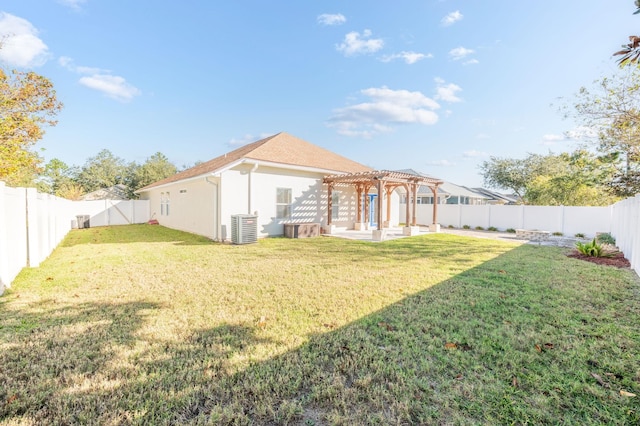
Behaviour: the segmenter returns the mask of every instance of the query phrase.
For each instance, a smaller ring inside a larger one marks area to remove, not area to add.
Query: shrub
[[[454,229],[454,226],[450,224],[450,225],[447,226],[447,228],[452,229]]]
[[[492,226],[488,228],[488,231],[492,231],[494,232],[498,231],[498,228],[497,228],[493,226]]]
[[[477,226],[476,225],[475,230],[483,230],[485,229],[481,226]]]
[[[470,229],[470,226],[468,225],[463,225],[463,229]]]
[[[554,232],[551,234],[554,236],[563,236],[563,233],[558,231]]]
[[[602,244],[606,244],[610,245],[615,246],[616,242],[615,238],[609,233],[602,233],[597,236],[597,241]]]
[[[611,255],[610,253],[606,252],[602,245],[597,242],[595,237],[591,242],[585,243],[580,242],[576,242],[576,247],[579,252],[587,256],[594,257],[610,257]]]
[[[585,234],[583,233],[576,233],[575,236],[577,238],[585,238]]]
[[[512,228],[509,228],[505,231],[508,233],[516,233],[516,230]]]

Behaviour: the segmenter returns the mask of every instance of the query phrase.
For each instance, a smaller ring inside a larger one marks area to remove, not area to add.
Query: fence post
[[[6,222],[5,207],[5,183],[0,180],[0,295],[2,295],[5,288],[10,288],[8,264],[8,231],[7,233],[8,223]]]
[[[38,267],[40,262],[39,247],[39,240],[38,235],[41,230],[39,229],[38,216],[37,189],[33,188],[25,188],[25,193],[26,225],[27,232],[26,236],[27,240],[27,267]]]

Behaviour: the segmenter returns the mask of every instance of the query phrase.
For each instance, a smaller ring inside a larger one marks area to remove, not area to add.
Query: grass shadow
[[[308,342],[297,349],[234,374],[223,386],[209,386],[199,391],[204,395],[180,412],[180,421],[251,424],[555,424],[560,421],[566,424],[638,424],[640,416],[634,400],[619,393],[621,389],[634,393],[640,392],[640,351],[638,282],[629,275],[625,286],[613,285],[606,277],[609,272],[615,276],[621,271],[568,262],[576,280],[568,283],[556,278],[568,263],[558,261],[558,250],[521,246],[499,257],[336,330],[311,336]],[[521,267],[525,258],[533,263],[531,269]],[[589,286],[589,292],[581,291],[580,286]],[[537,270],[543,264],[547,270]]]
[[[371,279],[392,279],[397,267],[412,268],[419,259],[445,257],[461,272],[448,274],[445,280],[337,328],[330,318],[309,316],[315,324],[298,336],[286,335],[277,340],[269,327],[278,327],[277,322],[219,322],[216,311],[206,318],[216,326],[174,329],[154,324],[156,310],[165,310],[189,323],[191,300],[182,311],[147,301],[79,303],[65,299],[50,298],[28,303],[9,292],[11,302],[0,305],[0,384],[0,422],[16,423],[173,424],[546,424],[637,424],[640,420],[635,400],[620,394],[620,390],[640,394],[640,297],[637,278],[632,273],[565,258],[562,249],[490,242],[452,236],[438,235],[371,244],[354,241],[269,239],[252,246],[219,246],[243,261],[238,267],[245,269],[251,263],[263,265],[276,258],[289,258],[292,270],[301,263],[319,261],[322,275],[334,270],[340,280],[340,266],[368,260],[383,272]],[[214,297],[238,301],[235,309],[243,309],[247,301],[214,287],[212,293],[197,293],[214,308]],[[501,254],[471,268],[473,255],[489,250],[493,244],[501,244]],[[240,278],[256,298],[255,274]],[[359,305],[358,293],[351,293],[345,305]],[[275,297],[277,282],[262,297]],[[311,283],[308,292],[321,291]],[[184,274],[198,265],[187,264]],[[121,280],[130,279],[128,269]]]

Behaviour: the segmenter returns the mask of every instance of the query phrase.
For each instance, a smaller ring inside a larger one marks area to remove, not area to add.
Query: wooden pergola
[[[388,226],[388,222],[391,215],[391,194],[396,188],[403,187],[407,192],[406,212],[406,226],[416,226],[416,209],[418,188],[423,185],[430,188],[434,195],[433,214],[433,224],[437,224],[437,188],[444,182],[434,178],[402,172],[382,170],[346,174],[332,175],[324,177],[323,182],[328,186],[327,207],[328,216],[326,224],[331,225],[332,221],[332,191],[337,186],[350,186],[355,187],[357,194],[357,212],[356,223],[369,222],[369,198],[364,196],[364,207],[363,203],[363,195],[367,195],[372,187],[377,189],[377,216],[376,221],[378,230]],[[386,200],[386,223],[383,219],[383,199]],[[412,207],[410,210],[410,199]]]

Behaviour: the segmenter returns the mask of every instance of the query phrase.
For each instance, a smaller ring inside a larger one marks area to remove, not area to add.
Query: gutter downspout
[[[206,182],[215,186],[214,195],[214,233],[215,231],[214,239],[220,241],[225,241],[221,237],[220,212],[220,202],[219,204],[220,196],[220,185],[216,182],[208,180],[215,175],[212,174],[204,177]]]
[[[253,167],[249,170],[248,175],[248,201],[247,199],[248,205],[247,214],[252,214],[252,174],[258,169],[259,165],[258,163],[253,163]],[[246,162],[246,164],[250,164],[252,163]]]

